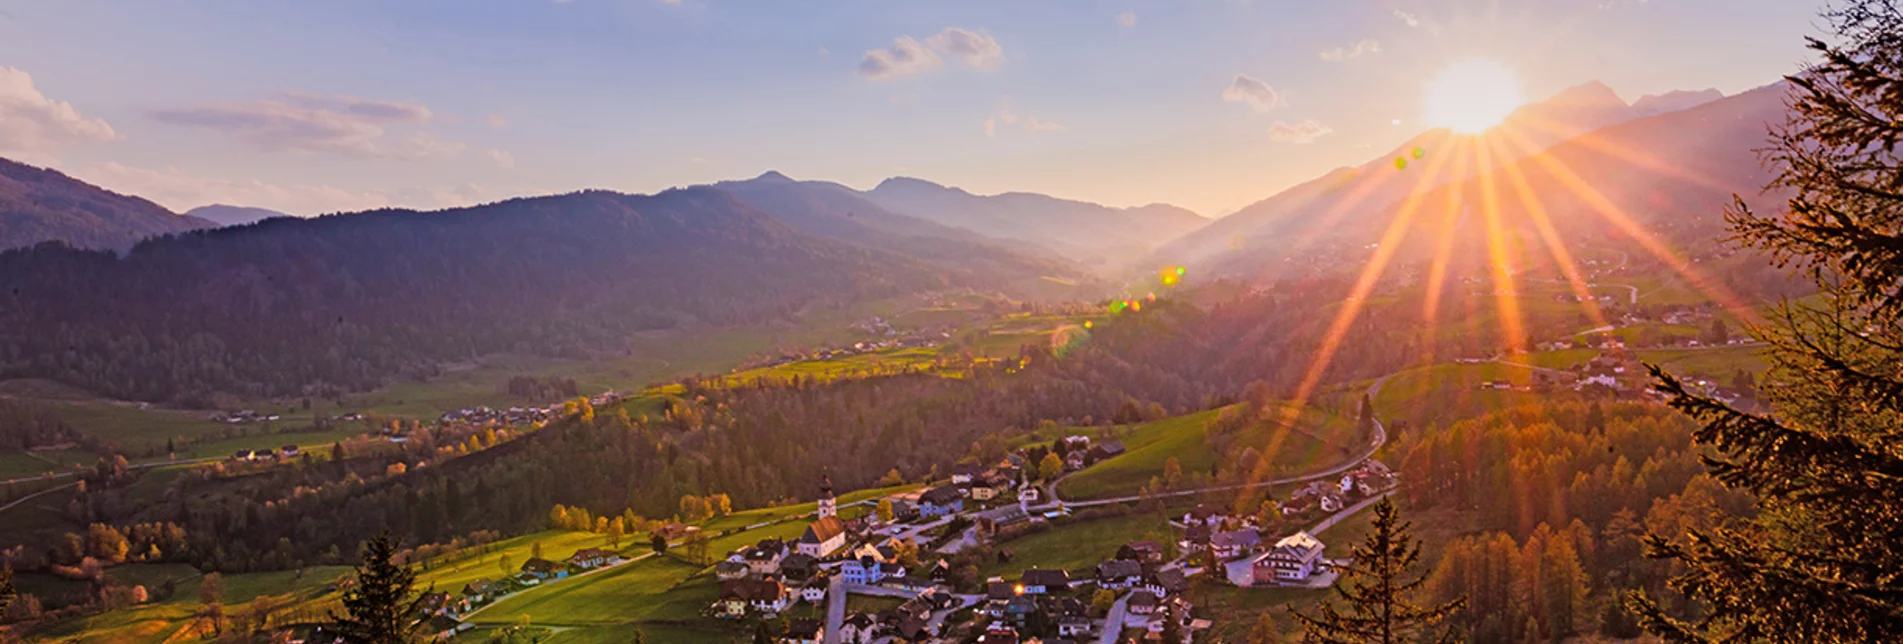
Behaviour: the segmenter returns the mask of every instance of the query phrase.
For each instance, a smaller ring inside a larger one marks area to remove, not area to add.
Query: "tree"
[[[1697,621],[1681,620],[1649,594],[1633,593],[1627,602],[1644,629],[1669,641],[1805,639],[1822,642],[1903,641],[1903,546],[1895,527],[1903,524],[1903,460],[1894,447],[1903,423],[1903,292],[1903,234],[1902,158],[1896,152],[1903,125],[1903,19],[1895,0],[1847,0],[1824,12],[1833,41],[1808,39],[1820,60],[1789,78],[1788,121],[1773,130],[1767,159],[1783,168],[1770,187],[1792,194],[1784,213],[1760,217],[1739,199],[1726,215],[1740,240],[1811,277],[1822,293],[1817,303],[1785,303],[1752,333],[1771,344],[1763,394],[1777,415],[1748,413],[1694,392],[1655,366],[1651,369],[1670,405],[1701,423],[1693,438],[1714,453],[1705,463],[1719,484],[1756,495],[1758,513],[1709,527],[1646,535],[1646,554],[1684,567],[1670,587],[1706,605]]]
[[[539,559],[543,558],[544,552],[542,542],[538,540],[534,540],[531,545],[531,558],[535,559]]]
[[[1053,480],[1063,473],[1064,466],[1063,458],[1055,453],[1047,453],[1038,466],[1040,478],[1046,481]]]
[[[894,520],[895,514],[894,505],[891,499],[881,499],[876,508],[876,514],[880,521],[885,522],[890,522]]]
[[[500,575],[505,578],[515,574],[515,569],[511,556],[505,553],[499,557],[498,563]]]
[[[621,541],[624,531],[624,523],[618,516],[609,522],[606,531],[606,540],[610,549],[619,550]]]
[[[415,618],[423,596],[411,597],[416,576],[415,571],[394,561],[399,542],[391,537],[386,530],[365,544],[361,562],[356,571],[356,583],[341,597],[346,614],[329,613],[344,641],[367,644],[398,644],[410,641],[422,623]]]
[[[1715,317],[1712,322],[1707,335],[1707,340],[1709,344],[1726,344],[1729,340],[1729,331],[1726,324],[1722,318]]]
[[[1279,626],[1273,617],[1273,612],[1263,611],[1251,627],[1245,641],[1249,644],[1283,644],[1286,640]]]
[[[212,572],[202,576],[200,587],[200,599],[202,603],[209,605],[222,603],[225,587],[221,573]]]
[[[665,554],[668,549],[668,543],[665,537],[658,532],[652,534],[650,540],[650,546],[653,552],[657,554]]]
[[[0,618],[4,618],[16,592],[13,582],[13,572],[10,565],[0,566]]]
[[[1176,488],[1183,475],[1181,463],[1176,457],[1172,456],[1167,459],[1164,465],[1163,477],[1165,485],[1170,489]]]
[[[1107,614],[1114,606],[1117,600],[1117,596],[1114,590],[1107,589],[1100,589],[1092,596],[1091,607],[1094,613],[1099,614]]]
[[[1166,644],[1183,644],[1185,640],[1183,629],[1183,617],[1181,613],[1182,603],[1175,598],[1167,602],[1164,611],[1162,628],[1160,634],[1161,641]]]
[[[1414,602],[1413,596],[1425,582],[1425,576],[1410,576],[1410,570],[1420,559],[1420,545],[1410,534],[1411,523],[1400,522],[1398,511],[1388,498],[1383,498],[1373,506],[1372,532],[1352,552],[1353,563],[1343,568],[1343,575],[1333,586],[1335,593],[1348,604],[1346,614],[1336,608],[1333,602],[1324,602],[1317,617],[1290,611],[1302,623],[1307,641],[1328,644],[1393,644],[1404,641],[1412,641],[1443,618],[1464,606],[1464,598],[1434,606],[1424,606]],[[1441,641],[1452,641],[1451,632],[1442,633]]]

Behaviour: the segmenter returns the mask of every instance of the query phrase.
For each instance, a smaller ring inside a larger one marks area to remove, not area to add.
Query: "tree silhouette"
[[[1649,596],[1634,593],[1627,600],[1643,629],[1673,642],[1781,640],[1795,638],[1820,642],[1898,641],[1903,635],[1903,461],[1895,448],[1903,406],[1903,261],[1903,162],[1896,145],[1903,137],[1903,14],[1894,0],[1851,0],[1824,12],[1834,40],[1808,39],[1822,60],[1789,78],[1789,121],[1773,130],[1768,159],[1783,168],[1770,187],[1793,194],[1785,214],[1760,217],[1738,200],[1727,216],[1742,241],[1804,271],[1822,290],[1821,304],[1787,303],[1775,308],[1764,328],[1753,331],[1772,345],[1764,394],[1777,416],[1744,412],[1687,390],[1679,381],[1651,367],[1670,405],[1700,421],[1694,439],[1715,451],[1705,464],[1719,483],[1757,495],[1758,513],[1707,530],[1645,536],[1647,556],[1675,561],[1685,568],[1670,587],[1708,606],[1695,622],[1682,620]]]
[[[16,592],[13,582],[13,572],[11,566],[0,566],[0,617],[4,617]]]
[[[1342,567],[1343,576],[1333,586],[1337,595],[1347,603],[1347,612],[1339,611],[1332,602],[1323,602],[1318,616],[1312,617],[1291,610],[1291,614],[1302,623],[1307,641],[1328,644],[1389,644],[1415,640],[1443,618],[1464,606],[1464,598],[1436,606],[1423,606],[1413,602],[1413,596],[1425,582],[1425,574],[1409,578],[1409,571],[1420,558],[1420,544],[1408,533],[1412,523],[1401,523],[1397,510],[1388,498],[1382,498],[1373,508],[1372,532],[1352,551],[1353,563]],[[1449,642],[1454,634],[1450,631],[1442,634],[1438,641]]]
[[[344,641],[365,644],[399,644],[411,641],[422,624],[417,615],[423,596],[411,597],[416,577],[415,571],[394,561],[399,540],[392,538],[386,530],[366,543],[357,573],[356,584],[344,593],[342,600],[346,615],[329,614]]]

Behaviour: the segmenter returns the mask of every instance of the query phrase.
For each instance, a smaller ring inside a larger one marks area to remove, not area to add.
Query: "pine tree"
[[[13,582],[13,572],[10,565],[0,566],[0,618],[4,618],[16,591]]]
[[[1793,194],[1786,214],[1758,217],[1740,199],[1727,215],[1742,241],[1807,274],[1822,290],[1821,304],[1787,303],[1773,310],[1771,321],[1752,331],[1772,343],[1764,393],[1777,415],[1748,413],[1688,391],[1679,381],[1652,367],[1672,406],[1701,422],[1693,437],[1715,451],[1706,464],[1719,483],[1757,495],[1758,513],[1706,531],[1646,535],[1646,554],[1683,565],[1670,587],[1707,606],[1698,621],[1681,620],[1646,594],[1629,595],[1629,604],[1644,629],[1673,642],[1784,640],[1859,642],[1903,640],[1903,459],[1895,448],[1903,405],[1903,254],[1903,161],[1896,148],[1903,135],[1903,16],[1895,0],[1850,0],[1824,13],[1835,38],[1808,40],[1822,60],[1790,78],[1789,120],[1773,131],[1768,160],[1784,168],[1770,187]]]
[[[1428,628],[1464,606],[1464,598],[1435,606],[1423,606],[1414,602],[1413,597],[1425,582],[1424,574],[1410,578],[1409,571],[1420,559],[1420,545],[1410,534],[1411,523],[1401,522],[1397,510],[1388,498],[1384,498],[1373,506],[1372,532],[1352,551],[1353,563],[1342,568],[1343,577],[1334,584],[1335,593],[1348,604],[1346,614],[1336,608],[1333,602],[1324,602],[1316,618],[1291,610],[1292,615],[1302,623],[1307,641],[1328,644],[1391,644],[1418,639]],[[1452,632],[1444,632],[1439,641],[1452,641]]]
[[[386,531],[366,543],[356,575],[356,584],[344,593],[342,600],[347,615],[330,614],[343,640],[356,644],[398,644],[411,641],[422,623],[416,617],[423,595],[411,597],[416,576],[413,570],[394,561],[399,543]]]

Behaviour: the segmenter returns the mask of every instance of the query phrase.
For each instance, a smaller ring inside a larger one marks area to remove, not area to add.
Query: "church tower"
[[[817,504],[817,518],[821,520],[831,517],[835,517],[837,513],[837,502],[833,490],[829,474],[823,480]]]

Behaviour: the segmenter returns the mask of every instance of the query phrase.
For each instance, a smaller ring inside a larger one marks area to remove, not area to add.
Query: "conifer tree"
[[[0,618],[4,618],[16,591],[12,580],[13,572],[10,566],[0,566]]]
[[[417,615],[422,599],[420,594],[412,597],[416,573],[408,567],[394,562],[399,542],[392,538],[387,530],[366,543],[356,575],[356,584],[344,593],[342,600],[346,615],[330,614],[344,641],[354,644],[400,644],[412,641],[422,624]]]
[[[1648,595],[1634,594],[1627,600],[1643,628],[1670,642],[1769,641],[1863,642],[1903,640],[1903,456],[1896,441],[1903,426],[1903,164],[1897,145],[1903,138],[1903,16],[1895,0],[1850,0],[1823,13],[1834,37],[1808,41],[1821,60],[1789,78],[1789,120],[1772,132],[1769,160],[1782,168],[1771,188],[1792,194],[1785,214],[1760,216],[1739,200],[1727,215],[1741,241],[1812,277],[1823,293],[1819,303],[1784,303],[1752,332],[1772,345],[1764,395],[1776,414],[1751,413],[1691,392],[1680,381],[1652,368],[1671,405],[1702,423],[1693,436],[1716,454],[1705,461],[1716,481],[1759,497],[1756,516],[1735,518],[1709,531],[1646,535],[1647,554],[1684,565],[1670,587],[1705,605],[1697,621],[1681,619]]]
[[[1372,532],[1352,551],[1353,563],[1342,567],[1342,577],[1334,585],[1335,593],[1348,604],[1344,613],[1331,602],[1323,602],[1316,617],[1290,611],[1302,623],[1306,641],[1324,644],[1392,644],[1423,639],[1435,624],[1464,606],[1464,598],[1431,607],[1415,603],[1414,597],[1426,581],[1424,574],[1409,574],[1420,558],[1420,545],[1410,534],[1411,523],[1400,521],[1398,512],[1389,499],[1383,498],[1373,506]],[[1439,641],[1452,641],[1452,631],[1444,631]]]

